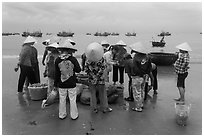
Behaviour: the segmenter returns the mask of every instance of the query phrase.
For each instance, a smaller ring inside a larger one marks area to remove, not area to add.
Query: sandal
[[[142,112],[142,108],[132,108],[133,111]]]
[[[98,109],[94,109],[93,111],[94,113],[98,113]]]
[[[104,110],[103,109],[103,113],[110,112],[112,111],[112,108],[109,107]]]

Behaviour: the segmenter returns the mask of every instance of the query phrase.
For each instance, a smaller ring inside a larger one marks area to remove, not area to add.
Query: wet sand
[[[175,112],[173,99],[179,97],[177,88],[176,87],[176,77],[172,67],[158,67],[158,79],[159,87],[157,96],[154,96],[150,90],[148,99],[145,104],[143,112],[137,112],[130,110],[134,103],[125,102],[125,107],[117,104],[111,105],[113,112],[104,114],[100,112],[96,114],[90,112],[90,107],[82,104],[78,101],[79,118],[76,120],[71,120],[69,116],[63,120],[58,119],[58,105],[57,103],[44,109],[40,109],[41,101],[31,101],[27,95],[21,96],[16,95],[19,72],[15,73],[12,69],[15,67],[16,59],[2,59],[2,134],[5,135],[74,135],[84,135],[88,134],[99,135],[169,135],[202,135],[202,68],[202,64],[190,64],[189,74],[186,81],[186,102],[191,104],[192,106],[187,126],[178,126],[175,121]],[[125,84],[124,96],[128,96],[127,85],[128,80],[126,75],[125,77]],[[40,64],[41,75],[44,70]],[[45,82],[44,78],[40,79]],[[69,108],[66,109],[69,113]]]

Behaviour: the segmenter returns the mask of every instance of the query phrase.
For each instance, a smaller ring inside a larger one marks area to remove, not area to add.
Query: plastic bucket
[[[32,100],[42,100],[46,98],[47,98],[47,88],[49,87],[45,86],[43,87],[28,87],[31,99]]]
[[[175,103],[176,118],[176,123],[181,126],[186,126],[187,124],[187,119],[188,119],[191,107],[191,104],[187,105],[183,103]]]

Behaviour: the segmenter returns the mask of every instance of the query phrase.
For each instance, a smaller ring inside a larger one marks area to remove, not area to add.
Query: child
[[[86,53],[87,60],[85,66],[85,72],[88,74],[89,78],[89,85],[91,93],[91,107],[93,111],[93,112],[97,113],[98,112],[96,94],[97,89],[99,93],[100,105],[103,113],[110,112],[112,111],[112,109],[108,107],[107,93],[105,89],[105,72],[106,66],[105,61],[103,57],[104,51],[103,52],[103,47],[98,43],[94,42],[89,45],[88,46],[85,53]]]
[[[73,120],[78,118],[78,111],[76,103],[76,98],[77,94],[76,87],[76,77],[75,72],[78,73],[81,71],[80,65],[79,64],[76,58],[72,56],[73,53],[77,51],[77,50],[70,42],[66,40],[62,45],[57,48],[61,51],[59,57],[56,59],[55,64],[55,77],[54,86],[56,88],[54,89],[59,88],[59,96],[60,100],[59,107],[59,118],[61,119],[65,119],[67,115],[66,110],[66,102],[67,92],[69,97],[70,103],[70,113],[71,117]]]

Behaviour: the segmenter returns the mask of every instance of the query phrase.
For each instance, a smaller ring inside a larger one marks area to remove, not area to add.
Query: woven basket
[[[32,100],[42,100],[47,98],[47,88],[49,87],[46,86],[44,87],[28,87],[31,99]]]

